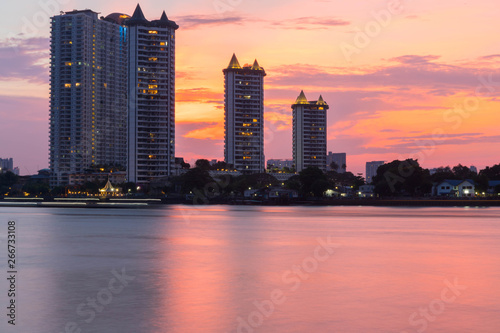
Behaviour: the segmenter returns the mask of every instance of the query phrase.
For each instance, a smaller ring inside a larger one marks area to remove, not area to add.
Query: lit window
[[[147,32],[150,34],[158,34],[158,31],[151,30]]]
[[[65,66],[72,66],[72,63],[70,62],[65,62]]]
[[[150,56],[149,61],[156,61],[159,59],[156,57],[151,57]]]
[[[67,83],[63,86],[65,86],[65,88],[71,88],[71,83]]]
[[[76,88],[77,87],[80,87],[81,85],[81,83],[75,83]]]

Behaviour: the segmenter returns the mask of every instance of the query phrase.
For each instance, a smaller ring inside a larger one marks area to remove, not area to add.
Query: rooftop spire
[[[256,58],[251,69],[254,70],[262,70],[262,69],[259,65],[257,61],[257,60]]]
[[[169,21],[165,11],[164,10],[161,16],[160,21],[163,22]]]
[[[146,19],[139,4],[137,4],[137,6],[132,16],[132,19],[142,20],[146,20]]]
[[[241,67],[235,54],[234,52],[233,55],[228,67],[228,69],[241,69]]]
[[[308,104],[308,102],[306,97],[302,89],[301,92],[296,101],[295,104]]]
[[[324,100],[322,96],[321,94],[317,102],[318,105],[325,105],[327,104]]]

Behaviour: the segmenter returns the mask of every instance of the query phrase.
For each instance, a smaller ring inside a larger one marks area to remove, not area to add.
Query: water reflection
[[[16,217],[20,223],[22,265],[19,327],[24,332],[64,332],[67,323],[74,323],[85,332],[397,332],[415,332],[424,329],[430,332],[498,332],[500,328],[499,310],[500,283],[500,209],[331,207],[245,207],[231,206],[197,207],[171,206],[163,209],[148,210],[7,208],[0,211],[0,218]],[[108,302],[106,298],[113,273],[124,269],[134,279]],[[441,301],[443,289],[456,280],[459,286],[467,286],[451,303]],[[90,320],[89,306],[77,308],[98,297],[108,304],[94,309],[95,317]],[[328,238],[341,245],[328,255],[324,247],[316,250]]]

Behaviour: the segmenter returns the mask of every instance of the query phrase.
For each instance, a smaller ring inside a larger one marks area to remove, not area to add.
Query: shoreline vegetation
[[[471,198],[465,199],[449,198],[395,198],[391,199],[385,198],[345,198],[304,200],[300,199],[260,200],[240,199],[214,200],[198,205],[194,204],[193,200],[178,198],[147,198],[143,199],[83,198],[21,198],[0,198],[0,207],[21,207],[94,208],[150,208],[161,207],[171,205],[183,205],[197,207],[201,206],[220,205],[243,205],[266,206],[368,206],[407,207],[496,207],[500,206],[500,199]]]

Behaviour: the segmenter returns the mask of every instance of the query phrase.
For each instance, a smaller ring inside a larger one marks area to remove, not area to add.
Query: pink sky
[[[223,159],[223,70],[235,51],[241,64],[250,63],[256,58],[269,75],[265,78],[265,158],[291,158],[291,105],[302,89],[310,100],[317,99],[321,93],[330,107],[328,118],[328,151],[347,153],[347,168],[354,173],[364,173],[365,161],[418,157],[422,165],[429,168],[460,163],[480,168],[499,163],[500,81],[500,21],[497,17],[498,2],[490,0],[471,2],[415,0],[367,1],[297,1],[199,0],[195,1],[142,1],[141,6],[147,18],[156,20],[164,9],[169,17],[181,26],[177,33],[177,69],[176,154],[193,163],[196,158]],[[8,17],[0,23],[0,158],[13,157],[22,174],[31,174],[48,166],[48,17],[61,11],[90,8],[105,15],[114,12],[132,13],[136,5],[134,1],[87,1],[53,0],[52,5],[43,7],[35,0],[1,5]]]

